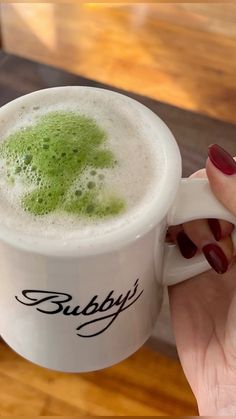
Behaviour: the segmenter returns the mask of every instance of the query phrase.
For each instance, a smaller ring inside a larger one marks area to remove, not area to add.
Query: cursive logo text
[[[78,336],[86,338],[93,337],[99,335],[108,329],[122,312],[126,310],[130,307],[139,299],[143,292],[143,290],[139,291],[139,279],[137,279],[131,289],[126,292],[116,296],[114,290],[111,290],[103,299],[97,295],[93,296],[87,304],[83,305],[73,305],[73,296],[67,293],[39,290],[26,289],[22,291],[21,297],[15,297],[18,302],[26,306],[34,307],[41,313],[51,315],[55,315],[60,313],[66,316],[79,316],[80,322],[76,330]]]

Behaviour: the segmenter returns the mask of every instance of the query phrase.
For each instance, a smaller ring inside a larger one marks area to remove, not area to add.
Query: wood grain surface
[[[83,374],[64,374],[50,371],[36,366],[26,361],[15,353],[1,341],[0,344],[0,415],[4,416],[17,415],[23,416],[36,415],[56,416],[65,415],[77,416],[86,415],[145,415],[153,416],[172,415],[196,415],[197,411],[195,400],[186,380],[178,360],[162,355],[148,347],[144,347],[127,360],[111,368],[99,372]],[[165,120],[175,134],[183,156],[183,166],[185,175],[200,167],[204,163],[207,145],[214,141],[224,144],[229,150],[233,151],[236,134],[236,126],[161,103],[149,98],[115,89],[136,99],[148,106]],[[60,85],[86,85],[109,88],[109,86],[44,65],[0,52],[0,106],[19,96],[38,89]],[[167,326],[159,324],[159,328]]]
[[[38,3],[34,4],[8,3],[2,4],[2,18],[3,44],[7,51],[55,65],[84,76],[157,99],[180,107],[209,115],[225,121],[236,122],[236,80],[235,76],[236,64],[236,4],[232,3],[198,4],[188,3],[166,4],[125,4],[119,3],[111,4],[105,3],[99,4],[89,3],[81,5],[75,4]]]
[[[196,415],[197,411],[195,401],[186,381],[179,362],[165,357],[144,347],[127,360],[113,367],[98,372],[82,374],[69,374],[54,372],[36,366],[17,355],[1,341],[0,346],[0,408],[1,416],[17,415],[21,416],[66,415],[76,416],[87,415],[144,415],[151,416],[174,415]]]

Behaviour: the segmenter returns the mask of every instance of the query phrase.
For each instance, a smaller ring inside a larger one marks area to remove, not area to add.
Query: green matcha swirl
[[[43,216],[55,212],[70,214],[84,218],[102,219],[118,215],[124,211],[126,206],[125,199],[108,190],[105,185],[102,169],[113,170],[118,163],[114,155],[107,145],[107,138],[106,134],[93,119],[84,116],[73,112],[49,112],[41,117],[32,125],[21,129],[8,136],[0,146],[0,158],[4,161],[6,174],[9,186],[20,180],[26,187],[27,191],[20,196],[20,204],[23,210],[35,216]]]

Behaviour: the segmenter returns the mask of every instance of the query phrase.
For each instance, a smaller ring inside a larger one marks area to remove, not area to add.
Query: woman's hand
[[[208,416],[219,415],[236,415],[236,262],[233,258],[233,245],[230,235],[233,229],[232,225],[226,221],[202,220],[188,223],[170,229],[170,234],[175,241],[180,244],[180,249],[185,257],[193,257],[196,252],[202,251],[211,265],[215,270],[211,270],[183,283],[170,287],[169,291],[172,319],[180,359],[187,378],[197,399],[200,414]],[[209,148],[209,157],[206,164],[206,171],[197,172],[196,176],[203,176],[207,175],[212,189],[219,201],[236,216],[236,163],[225,151],[218,146],[214,145]],[[219,276],[215,271],[225,274]]]

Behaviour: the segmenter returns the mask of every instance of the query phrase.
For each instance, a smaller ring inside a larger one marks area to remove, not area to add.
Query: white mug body
[[[2,242],[0,248],[1,279],[0,284],[0,329],[2,337],[12,349],[30,361],[47,368],[70,372],[77,372],[101,369],[117,363],[135,352],[150,337],[162,303],[162,286],[161,281],[163,254],[163,236],[166,224],[162,222],[159,226],[131,244],[109,253],[77,257],[59,257],[43,255],[28,252]]]
[[[178,147],[171,132],[161,119],[144,106],[128,97],[109,91],[87,87],[76,86],[47,89],[27,95],[14,101],[0,109],[2,120],[16,114],[15,110],[28,103],[43,101],[44,95],[58,95],[58,101],[70,94],[80,94],[81,90],[99,95],[101,91],[113,99],[131,106],[148,127],[147,132],[154,139],[158,137],[157,145],[163,157],[163,170],[152,201],[144,213],[119,229],[103,236],[93,237],[86,241],[74,240],[64,245],[63,240],[50,239],[30,236],[3,224],[0,227],[0,262],[1,270],[0,293],[0,334],[10,347],[25,358],[39,365],[56,370],[72,372],[97,370],[115,364],[133,353],[150,337],[160,309],[162,300],[162,277],[164,254],[164,243],[167,224],[167,215],[177,193],[181,177],[181,159]]]

